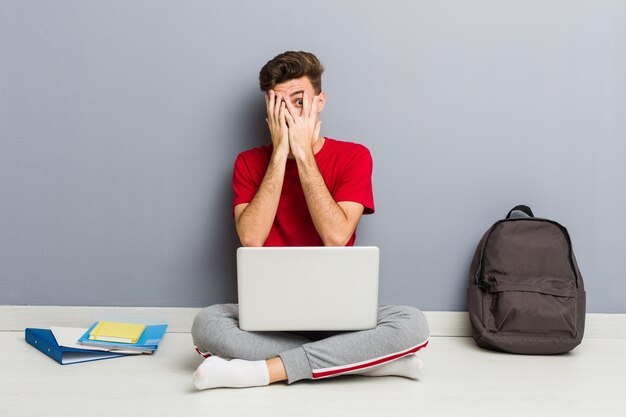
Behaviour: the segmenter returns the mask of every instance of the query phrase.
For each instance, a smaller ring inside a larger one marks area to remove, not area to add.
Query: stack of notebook
[[[151,354],[156,351],[167,328],[167,324],[149,325],[101,321],[94,323],[89,329],[79,328],[55,327],[49,329],[41,329],[27,328],[25,332],[25,341],[61,364],[84,362],[132,355]]]

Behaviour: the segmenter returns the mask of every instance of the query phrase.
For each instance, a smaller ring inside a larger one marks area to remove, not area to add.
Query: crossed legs
[[[197,350],[207,358],[194,375],[194,381],[199,388],[208,388],[218,386],[245,386],[264,385],[286,379],[290,384],[301,379],[318,379],[352,373],[374,376],[383,375],[398,375],[416,379],[421,374],[422,362],[413,354],[427,345],[429,334],[426,320],[420,310],[406,306],[379,306],[378,323],[376,329],[354,332],[339,333],[319,340],[298,334],[282,332],[245,332],[238,328],[238,306],[234,304],[223,304],[205,308],[196,317],[191,333]]]

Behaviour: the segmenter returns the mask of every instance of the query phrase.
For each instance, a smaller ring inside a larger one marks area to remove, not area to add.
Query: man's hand
[[[314,96],[310,101],[306,92],[303,95],[303,106],[301,114],[293,105],[289,100],[285,100],[286,105],[288,110],[285,114],[286,121],[288,128],[289,145],[293,154],[297,159],[306,157],[313,154],[313,147],[319,136],[321,123],[318,118],[318,96]]]
[[[266,97],[267,118],[266,119],[271,135],[271,139],[274,147],[274,152],[278,152],[282,156],[287,156],[289,153],[289,145],[288,128],[285,115],[287,113],[285,101],[282,94],[270,90]]]

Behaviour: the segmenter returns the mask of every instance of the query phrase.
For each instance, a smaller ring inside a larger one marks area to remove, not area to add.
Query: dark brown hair
[[[264,65],[260,72],[259,77],[260,86],[261,90],[266,92],[273,88],[275,85],[304,76],[308,77],[317,95],[321,92],[321,76],[324,69],[317,57],[311,53],[302,51],[288,51],[278,55]]]

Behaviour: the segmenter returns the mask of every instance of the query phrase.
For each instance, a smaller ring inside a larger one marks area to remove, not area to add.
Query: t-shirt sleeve
[[[341,179],[337,185],[333,196],[336,202],[349,201],[359,203],[364,206],[364,214],[371,214],[375,212],[372,182],[373,160],[368,149],[364,147],[360,147],[350,158],[347,162]]]
[[[244,203],[250,203],[258,190],[258,185],[246,161],[246,158],[240,154],[235,161],[232,181],[234,197],[233,204],[233,214],[235,206]]]

